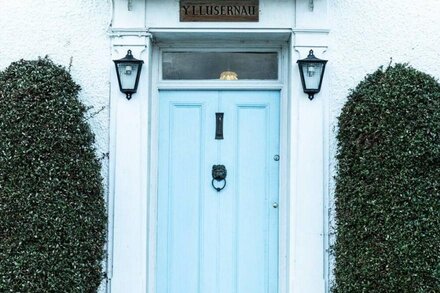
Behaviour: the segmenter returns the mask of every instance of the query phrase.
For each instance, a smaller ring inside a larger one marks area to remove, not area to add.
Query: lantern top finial
[[[298,60],[297,64],[298,63],[303,62],[323,62],[325,61],[326,63],[326,60],[323,60],[318,58],[314,55],[314,51],[311,49],[309,52],[308,56],[304,59]]]

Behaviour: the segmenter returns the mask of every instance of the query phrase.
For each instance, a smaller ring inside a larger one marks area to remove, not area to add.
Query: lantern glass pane
[[[278,52],[164,52],[162,56],[162,72],[164,80],[264,80],[278,80]]]
[[[125,63],[119,63],[118,66],[118,70],[120,78],[122,88],[126,90],[134,90],[136,81],[136,79],[139,67],[139,64],[135,63],[129,63],[123,62]]]
[[[302,70],[303,72],[306,89],[311,90],[315,90],[319,89],[319,86],[323,69],[324,64],[311,62],[309,63],[305,62],[302,66]]]

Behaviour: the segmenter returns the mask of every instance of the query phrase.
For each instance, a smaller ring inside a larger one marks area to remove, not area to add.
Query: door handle
[[[213,165],[212,170],[212,187],[218,192],[219,192],[224,189],[226,185],[226,181],[227,171],[225,166],[223,165]],[[218,187],[215,184],[215,182],[220,182],[223,181],[223,185]]]

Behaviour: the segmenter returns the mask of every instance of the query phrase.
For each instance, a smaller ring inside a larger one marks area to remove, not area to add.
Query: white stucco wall
[[[71,73],[75,82],[81,86],[80,98],[86,105],[95,107],[89,113],[100,111],[97,115],[89,120],[96,135],[97,150],[99,154],[108,152],[109,80],[109,69],[110,53],[109,40],[106,34],[110,14],[109,1],[105,0],[71,0],[67,1],[47,0],[24,0],[16,1],[0,0],[0,71],[12,62],[21,59],[33,60],[47,55],[56,63],[68,67],[72,59]]]
[[[330,0],[329,4],[330,38],[328,57],[330,68],[326,77],[329,83],[330,93],[332,102],[331,117],[337,116],[350,88],[355,87],[363,78],[366,74],[374,71],[381,65],[388,65],[391,57],[394,62],[407,62],[414,67],[440,78],[440,0],[413,1],[409,0],[389,0],[385,1],[373,0]]]

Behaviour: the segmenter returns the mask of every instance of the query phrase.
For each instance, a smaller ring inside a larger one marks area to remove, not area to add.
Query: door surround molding
[[[149,216],[148,237],[149,246],[148,253],[148,293],[155,293],[155,274],[157,221],[157,197],[158,143],[158,106],[159,90],[276,90],[280,92],[280,157],[285,159],[280,160],[279,187],[279,269],[279,276],[278,285],[280,293],[287,293],[288,281],[287,277],[288,241],[287,235],[288,227],[288,204],[287,176],[288,149],[287,132],[287,102],[288,95],[287,91],[288,77],[288,48],[287,43],[269,44],[257,40],[249,43],[232,42],[214,45],[210,42],[201,40],[191,44],[173,43],[160,43],[153,47],[152,54],[152,75],[150,125],[150,135],[151,139],[150,150],[150,174],[149,207],[148,212]],[[165,50],[186,50],[214,51],[242,51],[259,52],[264,51],[279,52],[279,80],[275,81],[248,80],[227,82],[223,81],[193,81],[189,80],[179,81],[160,81],[161,53]]]
[[[144,61],[144,68],[137,94],[128,102],[119,91],[115,71],[111,70],[110,156],[109,197],[108,208],[109,212],[108,281],[108,292],[154,293],[153,265],[149,260],[155,244],[150,240],[152,220],[151,208],[156,206],[151,194],[157,189],[154,160],[157,160],[157,93],[159,89],[237,89],[280,90],[281,103],[280,124],[280,136],[281,158],[287,158],[280,161],[280,200],[287,201],[284,209],[280,205],[280,275],[279,288],[281,293],[325,292],[329,273],[327,249],[328,245],[328,139],[328,96],[325,79],[321,93],[312,103],[303,94],[295,61],[306,56],[309,48],[313,48],[320,56],[326,51],[328,30],[314,29],[305,30],[279,29],[269,30],[175,29],[168,31],[164,29],[148,29],[145,34],[130,31],[112,35],[112,59],[122,58],[129,48],[135,57]],[[195,36],[198,46],[236,48],[261,49],[276,48],[281,51],[283,76],[281,82],[242,81],[221,84],[208,82],[200,84],[158,81],[157,51],[165,47],[179,48],[192,46],[185,38],[189,35]],[[232,36],[236,41],[226,42],[213,42],[216,36]],[[167,37],[168,42],[162,42],[163,35]],[[237,41],[242,36],[245,42]],[[271,39],[270,34],[277,35]]]

